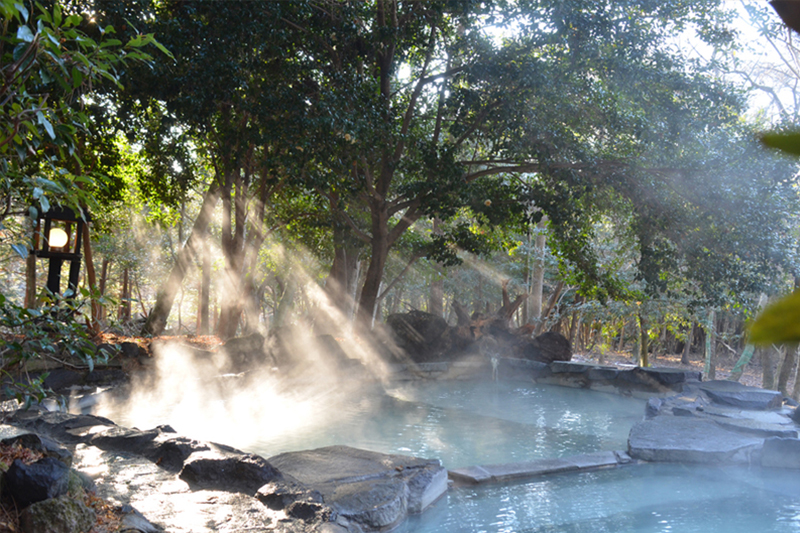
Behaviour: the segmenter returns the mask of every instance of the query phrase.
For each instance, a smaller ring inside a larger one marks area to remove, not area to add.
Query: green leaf
[[[42,211],[46,213],[50,210],[50,206],[49,201],[46,196],[42,196],[40,199],[40,204],[42,208]]]
[[[770,305],[761,313],[750,327],[750,342],[759,345],[778,343],[791,343],[800,342],[800,291],[796,291]]]
[[[29,255],[27,246],[23,244],[11,244],[11,248],[23,259],[27,259],[28,255]]]
[[[33,41],[35,37],[33,33],[29,27],[25,25],[21,25],[17,31],[17,35],[16,35],[18,39],[25,42],[29,42],[29,43]]]
[[[44,192],[44,190],[40,187],[35,187],[33,193],[33,199],[38,199],[43,196]]]
[[[47,119],[41,111],[37,111],[37,117],[38,123],[44,127],[51,139],[55,139],[55,133],[52,124]]]
[[[19,3],[15,3],[14,6],[19,12],[22,16],[23,22],[27,22],[29,18],[29,13],[27,9],[23,4]]]
[[[791,132],[789,133],[767,133],[761,136],[761,140],[764,145],[768,147],[778,149],[785,153],[793,155],[800,156],[800,132]]]
[[[73,67],[72,72],[73,84],[73,88],[77,89],[82,85],[83,79],[83,75],[77,67]]]

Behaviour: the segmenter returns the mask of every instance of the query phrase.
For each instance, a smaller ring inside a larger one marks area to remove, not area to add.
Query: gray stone
[[[618,378],[620,373],[620,369],[614,367],[602,366],[594,366],[588,370],[587,374],[590,380],[605,381],[612,381]]]
[[[641,386],[657,391],[667,389],[680,390],[680,385],[687,382],[699,381],[702,374],[698,371],[692,371],[670,368],[648,367],[650,368],[636,367],[630,370],[620,372],[619,379],[622,381]]]
[[[800,407],[797,407],[792,410],[791,418],[795,423],[800,424]]]
[[[62,462],[50,457],[46,457],[28,465],[19,460],[14,461],[6,473],[6,489],[21,509],[34,503],[66,494],[69,486],[69,467]]]
[[[5,445],[17,445],[41,453],[46,456],[59,460],[68,466],[72,465],[72,453],[47,436],[28,433],[24,433],[13,437],[2,439],[0,442]]]
[[[378,530],[389,529],[397,525],[407,517],[408,511],[407,505],[408,491],[407,485],[400,479],[382,478],[346,483],[332,483],[323,487],[323,491],[326,503],[330,505],[340,514],[350,520],[364,525],[369,528]]]
[[[778,409],[782,406],[783,398],[781,392],[761,389],[747,386],[737,382],[727,381],[711,381],[698,384],[699,389],[707,395],[710,400],[716,404],[754,410],[771,410]]]
[[[647,402],[645,408],[645,417],[648,419],[652,418],[658,415],[664,402],[661,398],[650,398]]]
[[[582,374],[587,372],[593,365],[578,362],[566,361],[553,361],[549,366],[554,374],[569,373],[575,373]]]
[[[49,499],[34,503],[23,510],[20,516],[20,523],[23,533],[72,533],[87,532],[94,526],[96,518],[94,511],[88,508],[82,501],[65,496]]]
[[[726,430],[709,420],[694,418],[666,416],[661,416],[635,424],[631,431],[628,443],[630,456],[636,459],[667,462],[712,463],[750,463],[752,453],[761,447],[762,439]]]
[[[179,475],[180,479],[185,480],[193,489],[207,489],[240,492],[254,494],[265,484],[282,477],[279,471],[266,460],[256,455],[248,454],[228,454],[218,451],[210,450],[193,453],[186,461]]]
[[[387,528],[399,523],[409,513],[421,512],[445,493],[447,488],[447,473],[438,461],[397,455],[390,455],[342,446],[333,446],[314,450],[284,453],[270,458],[269,462],[279,470],[285,477],[322,494],[323,501],[348,519],[372,529]],[[281,496],[275,487],[263,487],[259,492],[261,499],[269,492],[270,497]]]
[[[301,484],[287,479],[282,480],[275,480],[260,487],[255,497],[272,510],[283,510],[296,501],[303,501],[321,503],[323,502],[323,496],[317,491],[311,490]]]
[[[762,451],[761,464],[765,467],[800,469],[800,439],[794,438],[790,438],[770,437],[765,440]]]

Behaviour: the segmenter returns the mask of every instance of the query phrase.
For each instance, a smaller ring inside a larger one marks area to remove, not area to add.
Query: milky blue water
[[[795,470],[750,469],[743,467],[718,468],[693,465],[645,464],[578,474],[546,476],[531,482],[508,485],[494,485],[450,490],[444,498],[421,515],[413,516],[396,531],[400,533],[502,533],[800,533],[800,474]]]
[[[340,444],[386,453],[396,453],[427,458],[439,458],[447,468],[524,461],[598,451],[627,449],[627,436],[632,425],[644,417],[644,401],[620,396],[570,388],[513,382],[453,381],[417,382],[385,386],[374,385],[355,394],[349,392],[340,397],[329,394],[319,399],[321,403],[336,402],[338,406],[312,425],[295,429],[291,433],[262,438],[247,449],[266,457],[283,452]]]

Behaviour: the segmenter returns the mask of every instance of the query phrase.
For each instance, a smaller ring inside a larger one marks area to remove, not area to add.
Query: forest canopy
[[[753,115],[753,73],[743,76],[742,52],[749,44],[739,19],[768,20],[767,7],[747,4],[744,12],[725,2],[500,0],[223,2],[199,1],[55,2],[33,9],[4,0],[2,158],[3,239],[10,246],[2,291],[11,299],[24,293],[23,261],[39,212],[59,204],[92,211],[92,242],[103,280],[82,285],[102,293],[119,284],[118,320],[131,320],[131,303],[140,308],[148,335],[184,326],[184,313],[197,317],[192,330],[226,338],[296,320],[315,320],[319,289],[335,311],[369,328],[390,313],[417,308],[445,317],[456,300],[478,311],[499,298],[501,281],[529,298],[514,320],[549,330],[579,316],[636,317],[637,325],[660,324],[680,340],[713,310],[735,316],[728,333],[744,343],[743,321],[757,312],[759,300],[786,292],[797,279],[797,161],[762,147],[759,132],[791,128],[793,109]],[[764,26],[764,38],[778,38],[781,26]]]

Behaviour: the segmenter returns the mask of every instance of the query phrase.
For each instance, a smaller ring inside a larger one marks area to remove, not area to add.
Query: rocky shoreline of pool
[[[548,475],[633,465],[640,462],[674,462],[702,464],[744,464],[765,468],[800,468],[800,409],[779,393],[724,381],[703,382],[698,372],[652,368],[622,368],[572,362],[543,363],[501,357],[492,365],[490,361],[396,365],[389,368],[389,379],[497,379],[550,384],[648,398],[643,420],[632,427],[627,450],[608,451],[528,462],[488,465],[446,470],[438,460],[383,454],[341,446],[285,453],[267,459],[220,444],[197,441],[177,434],[168,425],[144,431],[120,427],[110,420],[95,416],[50,412],[41,408],[6,413],[0,432],[0,443],[26,442],[52,460],[63,461],[90,480],[99,496],[128,505],[128,523],[120,531],[149,533],[157,531],[283,531],[339,533],[389,530],[404,521],[408,515],[423,512],[454,484],[508,483]],[[60,494],[40,499],[44,502],[64,496]]]

